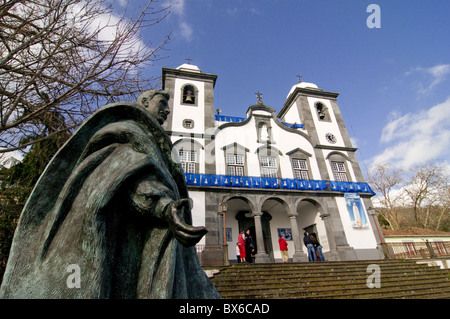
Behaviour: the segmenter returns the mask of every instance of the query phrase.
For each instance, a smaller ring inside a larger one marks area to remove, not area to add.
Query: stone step
[[[422,298],[427,295],[430,298],[442,297],[444,295],[450,295],[450,283],[426,283],[410,285],[397,283],[396,285],[390,286],[383,288],[367,288],[364,290],[341,290],[338,292],[331,292],[311,294],[302,298],[317,299],[331,299],[356,298],[360,299],[391,298]],[[287,299],[290,298],[300,298],[297,296],[282,296],[281,298]]]
[[[247,281],[256,281],[272,279],[307,278],[311,277],[316,278],[324,277],[331,278],[338,276],[354,277],[360,275],[368,276],[367,268],[333,268],[331,269],[324,269],[320,270],[316,269],[307,271],[297,269],[272,271],[272,272],[252,270],[235,272],[234,270],[227,270],[213,277],[213,282],[217,283],[224,282],[222,283],[229,282],[233,283],[237,280],[244,279]],[[381,275],[393,273],[406,274],[414,275],[416,273],[420,273],[425,272],[429,274],[436,273],[434,272],[442,273],[439,267],[418,266],[406,267],[385,267],[381,266],[380,271]]]
[[[345,268],[366,268],[372,264],[376,264],[381,267],[388,266],[398,266],[409,267],[413,266],[418,267],[426,266],[427,267],[431,267],[424,264],[419,264],[412,262],[405,262],[397,261],[399,262],[373,261],[367,262],[344,263],[342,262],[327,262],[305,263],[267,264],[235,264],[229,267],[225,270],[229,270],[231,269],[237,272],[242,271],[247,271],[251,270],[260,271],[271,271],[279,269],[287,270],[290,269],[296,269],[300,270],[309,269],[316,269]]]
[[[268,299],[279,298],[383,298],[445,298],[450,297],[450,271],[410,261],[372,260],[368,261],[344,262],[298,263],[276,264],[237,264],[226,268],[211,278],[222,297],[235,299],[250,298],[264,298]],[[371,289],[367,287],[367,279],[371,272],[367,272],[367,266],[374,263],[380,267],[380,277],[381,287]],[[242,282],[246,285],[238,284]]]
[[[246,281],[252,281],[271,280],[297,278],[332,278],[339,276],[351,278],[357,276],[368,276],[370,273],[365,269],[358,269],[354,270],[345,270],[347,271],[338,270],[323,272],[312,271],[308,272],[295,271],[289,272],[283,272],[267,273],[263,274],[255,272],[245,274],[225,273],[215,276],[211,279],[217,283],[222,282],[234,282],[240,277],[245,278]],[[448,274],[449,272],[438,269],[416,268],[380,268],[380,275],[401,274],[405,275],[424,274]]]
[[[323,298],[392,298],[396,297],[407,296],[414,293],[443,295],[441,294],[450,294],[450,283],[442,283],[434,281],[424,281],[417,283],[404,283],[382,284],[381,288],[371,288],[358,286],[356,287],[347,286],[343,287],[321,287],[323,288],[312,287],[308,289],[285,288],[261,290],[253,290],[249,289],[241,292],[221,292],[223,298],[238,299],[269,299],[280,298],[285,299],[296,298],[315,298],[313,299]]]
[[[299,278],[258,281],[260,282],[250,281],[246,281],[246,290],[257,289],[286,288],[294,288],[323,287],[323,286],[328,287],[333,286],[339,288],[348,285],[355,285],[366,286],[368,275],[350,278],[345,277],[347,276],[338,276],[338,277],[325,280],[321,278],[316,278],[312,277],[307,279],[303,278]],[[395,283],[402,279],[402,281],[415,282],[425,280],[434,280],[440,282],[448,280],[447,276],[443,274],[435,274],[431,275],[427,274],[422,274],[414,276],[394,275],[389,275],[381,276],[380,280],[383,284],[390,283]],[[214,282],[215,286],[223,292],[237,291],[243,288],[237,287],[235,283],[218,283]]]
[[[271,263],[265,264],[257,263],[259,264],[235,263],[228,267],[237,268],[265,268],[269,269],[278,268],[302,268],[321,267],[338,266],[342,266],[353,267],[359,265],[378,264],[382,265],[384,264],[389,265],[403,265],[407,264],[412,265],[416,265],[415,261],[391,260],[361,260],[352,262],[344,261],[337,261],[315,262],[305,262],[295,263],[291,262],[287,263]]]
[[[304,291],[326,289],[338,289],[347,287],[358,288],[367,288],[367,275],[366,277],[350,278],[344,278],[332,280],[322,280],[319,278],[313,278],[310,280],[275,280],[256,282],[250,283],[246,281],[245,288],[245,292],[253,291],[257,291],[273,289],[295,289]],[[380,283],[385,287],[386,287],[400,283],[400,284],[429,283],[433,282],[442,283],[448,283],[449,279],[446,275],[433,275],[431,276],[424,274],[419,276],[385,276],[380,278]],[[224,292],[242,292],[242,287],[226,284],[228,285],[216,285],[217,288]]]

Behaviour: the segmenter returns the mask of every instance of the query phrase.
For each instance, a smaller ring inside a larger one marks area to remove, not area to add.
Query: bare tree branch
[[[407,172],[392,167],[386,163],[374,167],[369,173],[368,181],[379,196],[374,199],[380,204],[379,214],[387,221],[392,229],[399,229],[405,227],[417,227],[440,230],[442,226],[446,230],[450,225],[450,176],[445,164],[440,163],[428,162],[416,167]]]
[[[398,229],[400,225],[400,219],[399,214],[402,204],[402,195],[398,190],[402,187],[403,181],[403,173],[401,169],[396,169],[385,163],[376,165],[369,173],[368,181],[376,192],[380,194],[379,201],[381,205],[385,208],[381,213],[382,217],[388,221],[392,229]]]
[[[160,59],[159,55],[170,38],[169,34],[162,38],[157,45],[142,42],[141,35],[144,30],[161,22],[170,12],[166,9],[152,9],[152,1],[138,14],[127,18],[127,11],[120,17],[113,15],[112,7],[106,5],[106,0],[87,1],[81,0],[32,0],[28,1],[6,0],[0,6],[0,153],[16,150],[33,144],[31,136],[37,141],[43,138],[43,130],[48,130],[51,134],[68,131],[76,127],[97,109],[107,103],[114,102],[120,99],[134,99],[144,90],[156,87],[156,77],[149,78],[143,76],[143,68]],[[57,113],[63,121],[52,123],[56,118]],[[20,142],[25,138],[27,143]]]

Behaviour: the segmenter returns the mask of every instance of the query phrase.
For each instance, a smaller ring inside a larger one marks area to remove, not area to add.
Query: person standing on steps
[[[317,261],[317,257],[316,256],[313,242],[308,232],[304,232],[304,237],[303,239],[304,243],[308,250],[308,255],[310,263],[312,261],[316,262]]]
[[[236,252],[237,262],[240,263],[241,263],[240,253],[239,244],[240,243],[236,243]]]
[[[322,252],[322,247],[317,238],[317,235],[314,233],[313,232],[310,236],[313,242],[314,247],[318,255],[320,261],[325,261],[325,259]]]
[[[238,237],[238,245],[240,253],[240,261],[241,263],[245,263],[246,261],[246,247],[245,234],[243,230],[242,229]]]
[[[279,245],[281,253],[283,263],[287,263],[288,261],[288,245],[286,241],[281,234],[279,237]]]
[[[245,250],[246,262],[248,263],[252,263],[254,262],[254,258],[256,251],[252,236],[250,234],[250,229],[247,229],[246,231],[245,242]]]

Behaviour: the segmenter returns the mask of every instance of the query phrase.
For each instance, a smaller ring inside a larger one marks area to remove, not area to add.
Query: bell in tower
[[[188,85],[184,88],[183,93],[183,103],[190,104],[195,104],[195,98],[194,89],[192,86]]]

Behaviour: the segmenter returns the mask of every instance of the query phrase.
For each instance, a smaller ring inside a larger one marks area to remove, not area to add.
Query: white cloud
[[[250,8],[250,13],[253,15],[260,15],[261,13],[261,11],[255,8]]]
[[[163,5],[166,7],[170,6],[170,10],[175,14],[180,16],[184,15],[185,4],[185,0],[167,0],[169,1],[165,1]]]
[[[429,75],[431,78],[431,80],[428,80],[426,84],[421,81],[418,82],[417,92],[422,95],[426,94],[433,90],[436,86],[445,80],[450,73],[450,64],[441,64],[429,68],[417,67],[405,73],[406,77],[417,73]]]
[[[350,139],[352,146],[357,148],[358,146],[359,148],[359,139],[355,137],[350,137]]]
[[[193,35],[193,30],[192,24],[188,23],[187,19],[185,15],[185,0],[168,0],[163,3],[163,7],[170,7],[170,11],[180,20],[178,24],[179,28],[177,31],[185,41],[189,42],[192,41]]]
[[[193,30],[191,26],[187,23],[185,22],[181,22],[180,25],[180,30],[181,34],[185,40],[189,42],[192,40]]]
[[[91,34],[97,34],[98,40],[103,41],[110,42],[115,40],[121,32],[123,32],[127,25],[131,23],[131,20],[129,20],[123,16],[117,14],[113,11],[108,9],[101,4],[91,4],[86,1],[75,3],[70,9],[69,16],[73,21],[74,25],[82,28],[87,27],[88,32]],[[140,52],[147,46],[141,39],[138,34],[128,39],[127,40],[122,47],[121,55],[126,56],[129,54],[135,54]],[[86,24],[83,18],[86,14],[86,9],[92,6],[99,6],[100,11],[104,11],[104,13],[96,15],[95,19]],[[126,5],[126,0],[119,1],[119,5]]]
[[[399,134],[398,129],[405,126],[411,119],[410,118],[411,114],[407,114],[403,116],[402,116],[397,112],[391,112],[390,114],[390,118],[394,118],[383,128],[381,139],[382,142],[390,142],[395,137]]]
[[[231,9],[229,8],[226,10],[227,14],[231,16],[235,16],[237,15],[239,11],[238,8],[235,7]]]
[[[118,2],[121,7],[127,7],[128,3],[128,0],[119,0]]]
[[[393,119],[387,123],[382,132],[381,139],[382,143],[387,144],[387,148],[380,154],[374,157],[372,161],[373,164],[387,162],[405,168],[409,168],[417,164],[437,159],[446,159],[450,157],[450,98],[444,102],[428,109],[417,113],[408,113],[404,115],[393,113]]]

